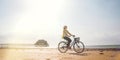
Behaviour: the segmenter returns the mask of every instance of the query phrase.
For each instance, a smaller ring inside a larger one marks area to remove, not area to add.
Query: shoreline
[[[105,51],[120,51],[120,48],[85,48],[84,51],[102,51],[100,50]],[[1,49],[59,49],[57,48],[45,47],[41,47],[29,48],[22,48],[10,47],[2,47],[4,48],[0,48]],[[72,48],[71,48],[72,50],[74,49]]]

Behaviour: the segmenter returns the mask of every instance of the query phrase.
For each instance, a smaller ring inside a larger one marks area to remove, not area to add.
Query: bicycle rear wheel
[[[58,50],[62,53],[66,53],[67,49],[68,50],[67,46],[67,42],[63,41],[61,41],[58,45]]]
[[[83,52],[85,47],[83,43],[84,42],[78,41],[80,42],[75,42],[75,44],[73,46],[74,51],[78,53],[82,53]]]

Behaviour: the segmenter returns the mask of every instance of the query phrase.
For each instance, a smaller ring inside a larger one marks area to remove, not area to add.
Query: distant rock
[[[48,47],[49,46],[48,42],[43,39],[38,40],[34,45],[36,46],[43,47]]]

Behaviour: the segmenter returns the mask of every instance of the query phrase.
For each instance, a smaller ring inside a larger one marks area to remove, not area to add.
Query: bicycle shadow
[[[89,53],[68,53],[71,55],[76,55],[83,56],[87,56],[91,54]]]

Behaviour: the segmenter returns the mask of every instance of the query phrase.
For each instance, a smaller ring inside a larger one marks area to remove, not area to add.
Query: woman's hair
[[[68,27],[66,25],[62,28],[66,29]]]

